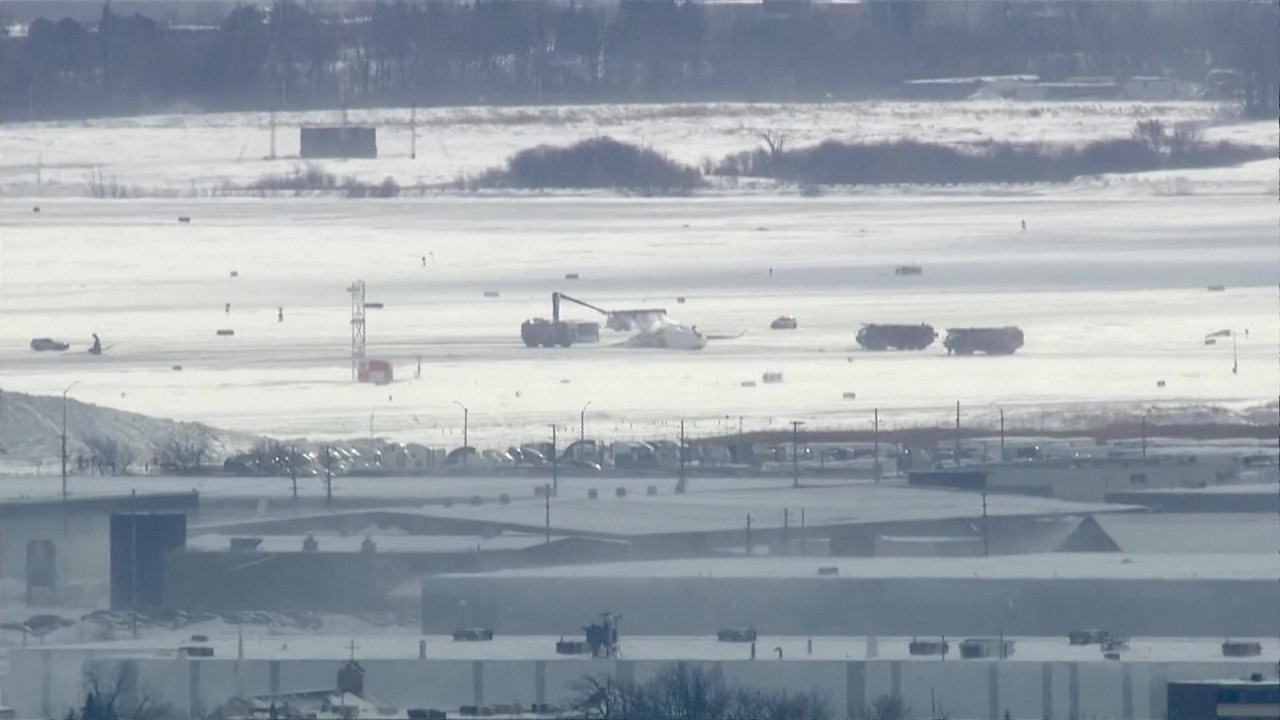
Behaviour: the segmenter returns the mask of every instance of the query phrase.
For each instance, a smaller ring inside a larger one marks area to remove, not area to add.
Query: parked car
[[[31,340],[30,346],[31,350],[39,352],[44,351],[54,351],[59,352],[67,350],[70,344],[45,337],[47,338],[36,338]]]
[[[784,330],[789,329],[793,330],[798,328],[798,322],[794,316],[784,315],[773,320],[770,327],[774,330]]]

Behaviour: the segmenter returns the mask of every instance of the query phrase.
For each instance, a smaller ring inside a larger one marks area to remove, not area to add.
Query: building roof
[[[614,481],[602,480],[596,484],[600,499],[588,501],[583,490],[576,498],[563,491],[551,503],[550,522],[552,531],[619,536],[744,530],[750,516],[752,527],[761,530],[791,528],[876,523],[982,517],[983,503],[980,494],[871,484],[775,489],[748,490],[649,496],[629,493],[625,498],[614,497]],[[469,520],[533,531],[545,527],[546,511],[542,502],[513,502],[507,505],[455,506],[448,508],[423,508],[412,512],[443,518]],[[987,499],[987,513],[994,517],[1086,514],[1131,511],[1133,507],[1110,504],[1069,502],[1055,499],[1009,495],[990,495]]]
[[[522,550],[547,543],[544,535],[504,533],[494,537],[459,535],[413,535],[373,533],[369,535],[379,553],[454,553]],[[314,533],[319,552],[359,553],[366,536],[362,533],[345,536]],[[255,549],[260,552],[301,552],[306,535],[261,535],[262,543]],[[205,534],[187,539],[187,550],[206,551],[223,551],[228,549],[232,538],[241,536],[218,534]],[[552,541],[561,540],[562,536],[553,536]]]
[[[498,636],[488,642],[458,642],[449,637],[403,634],[382,636],[246,636],[243,642],[245,660],[326,660],[338,663],[347,661],[353,641],[357,658],[363,663],[382,660],[418,660],[421,640],[428,660],[577,660],[582,656],[566,656],[555,653],[556,636]],[[937,656],[911,656],[908,649],[911,637],[806,637],[761,635],[756,642],[759,661],[777,658],[775,648],[782,648],[784,660],[809,661],[880,660],[915,660],[937,663]],[[645,661],[729,661],[750,659],[750,644],[719,642],[715,636],[626,636],[624,622],[620,639],[623,659]],[[1140,662],[1256,662],[1280,654],[1280,642],[1275,638],[1260,639],[1263,656],[1250,658],[1223,657],[1221,638],[1197,639],[1132,639],[1122,659]],[[135,641],[43,647],[37,650],[14,650],[10,652],[92,652],[96,658],[152,658],[160,660],[176,658],[178,641],[167,644],[161,637]],[[1016,644],[1010,662],[1103,661],[1099,645],[1071,646],[1065,636],[1058,638],[1012,638]],[[236,636],[212,636],[207,644],[214,648],[213,660],[233,661],[238,657]],[[965,636],[947,637],[952,650],[947,659],[958,659],[958,646]]]
[[[1116,553],[1059,553],[967,558],[902,557],[887,558],[797,557],[705,558],[572,565],[549,567],[509,569],[477,574],[453,574],[440,577],[595,579],[716,578],[779,578],[830,581],[842,578],[879,579],[1008,579],[1070,580],[1093,579],[1128,580],[1234,580],[1275,582],[1280,576],[1280,558],[1272,549],[1264,554],[1190,554],[1136,555]],[[837,575],[818,575],[818,568],[836,568]]]
[[[1211,554],[1215,553],[1246,554],[1280,549],[1280,520],[1271,513],[1195,514],[1168,514],[1144,513],[1097,515],[1094,519],[1119,548],[1121,552],[1151,554]]]

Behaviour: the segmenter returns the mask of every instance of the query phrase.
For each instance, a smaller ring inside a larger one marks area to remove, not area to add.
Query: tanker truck
[[[865,349],[874,351],[897,350],[923,350],[930,346],[938,336],[932,326],[926,324],[912,325],[896,325],[864,324],[856,336],[856,342]]]
[[[989,355],[1011,355],[1023,346],[1024,340],[1023,332],[1018,327],[1009,326],[994,328],[948,328],[944,344],[949,354],[970,355],[979,352]]]

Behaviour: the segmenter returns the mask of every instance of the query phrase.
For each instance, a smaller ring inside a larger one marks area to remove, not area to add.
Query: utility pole
[[[462,463],[464,470],[467,466],[469,451],[469,409],[460,402],[455,400],[454,403],[464,410],[463,444],[462,459]]]
[[[790,538],[789,527],[789,508],[784,507],[784,525],[783,542],[786,553],[789,554],[789,542]]]
[[[793,488],[800,488],[799,477],[798,433],[800,425],[804,424],[803,421],[792,421],[793,430],[792,445],[793,471]]]
[[[292,496],[295,501],[298,499],[298,494],[296,468],[296,447],[293,445],[290,446],[290,462],[289,464],[292,487]]]
[[[749,513],[747,517],[745,538],[746,550],[746,556],[750,557],[752,553],[751,532],[751,517]]]
[[[553,424],[551,427],[552,431],[552,458],[553,480],[553,492],[558,493],[558,449],[557,426]]]
[[[62,394],[61,441],[61,495],[64,506],[68,499],[67,478],[67,461],[68,457],[67,446],[67,396],[69,392],[79,381],[75,381],[65,388]]]
[[[1000,456],[1001,462],[1004,462],[1006,458],[1005,451],[1005,417],[1004,410],[997,406],[999,411],[1000,423]]]
[[[679,471],[679,477],[678,486],[679,492],[683,492],[686,488],[685,448],[686,437],[685,434],[685,422],[681,418],[679,429],[679,445],[678,449]]]
[[[137,640],[138,634],[138,569],[137,546],[137,524],[138,520],[136,512],[136,490],[131,489],[130,502],[130,528],[131,532],[130,551],[131,556],[130,563],[131,577],[132,637]]]
[[[411,159],[416,159],[416,100],[411,106],[410,120],[411,142],[410,155]]]
[[[960,408],[960,403],[958,400],[956,404],[955,427],[955,436],[954,463],[956,467],[960,467],[961,447],[961,442],[960,437],[961,433]]]
[[[878,408],[873,408],[873,415],[874,474],[874,481],[878,484],[881,479],[881,463],[879,453],[879,438],[878,415]]]
[[[1143,413],[1141,420],[1141,460],[1145,463],[1147,459],[1147,418],[1149,411]]]
[[[982,491],[982,520],[984,557],[989,557],[989,530],[987,502],[987,481],[984,475]]]
[[[326,498],[326,504],[330,504],[332,499],[332,494],[331,490],[332,478],[331,459],[330,446],[324,445],[326,480],[325,478]]]
[[[592,403],[589,400],[583,407],[580,416],[580,441],[585,441],[585,415],[587,410]]]
[[[551,538],[550,507],[551,487],[544,484],[545,514],[545,522],[546,542],[550,544]]]

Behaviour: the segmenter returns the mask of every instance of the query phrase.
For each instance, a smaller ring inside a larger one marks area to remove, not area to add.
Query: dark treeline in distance
[[[0,119],[48,118],[177,110],[291,110],[359,106],[712,100],[789,101],[891,97],[902,80],[924,77],[1029,73],[1053,81],[1075,76],[1170,76],[1199,81],[1214,68],[1233,68],[1249,79],[1253,109],[1266,115],[1275,106],[1279,50],[1276,3],[1245,0],[1170,2],[984,2],[870,0],[859,4],[780,2],[720,5],[656,0],[586,3],[479,0],[475,2],[377,3],[341,16],[286,0],[235,6],[216,27],[168,25],[138,14],[120,15],[104,5],[97,23],[42,18],[0,36]]]

